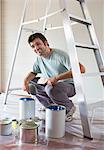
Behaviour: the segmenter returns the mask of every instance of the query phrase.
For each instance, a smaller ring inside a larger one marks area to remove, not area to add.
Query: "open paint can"
[[[30,119],[30,118],[34,119],[35,117],[35,100],[32,98],[28,98],[24,97],[19,99],[20,101],[20,107],[19,111],[20,115],[20,120],[25,119]]]
[[[46,137],[56,138],[60,138],[64,136],[65,134],[65,116],[66,110],[64,106],[58,105],[51,105],[47,107],[46,110],[46,124],[45,131],[46,129],[45,133],[46,131]]]

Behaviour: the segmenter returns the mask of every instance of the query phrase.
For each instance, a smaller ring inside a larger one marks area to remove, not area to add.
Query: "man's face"
[[[37,38],[32,42],[30,42],[30,45],[36,54],[40,56],[44,56],[46,54],[47,50],[47,42],[46,40],[43,44],[43,41],[41,39]]]

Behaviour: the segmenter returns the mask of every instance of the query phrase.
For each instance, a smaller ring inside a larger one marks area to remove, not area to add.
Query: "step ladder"
[[[81,18],[70,14],[68,14],[66,7],[66,0],[60,0],[60,6],[61,8],[65,8],[63,12],[62,11],[63,19],[63,25],[66,39],[67,45],[67,47],[69,51],[69,55],[71,63],[73,75],[74,82],[76,90],[78,101],[80,114],[81,120],[84,136],[85,137],[91,139],[92,139],[92,137],[90,129],[90,123],[88,118],[88,114],[86,102],[86,98],[84,92],[84,88],[82,80],[82,76],[80,72],[79,65],[79,63],[77,55],[77,47],[91,49],[94,51],[95,56],[98,66],[100,72],[99,75],[101,75],[102,81],[103,83],[104,79],[104,73],[102,73],[102,68],[104,67],[104,62],[100,47],[97,39],[92,21],[88,11],[87,6],[85,0],[76,0],[79,4],[81,8],[84,19]],[[71,21],[73,21],[81,24],[86,26],[87,29],[89,34],[89,37],[91,41],[92,45],[87,45],[80,43],[75,42],[75,41],[71,24]],[[95,72],[94,76],[96,74]],[[70,6],[70,3],[69,4]]]
[[[63,18],[63,26],[65,34],[67,45],[68,50],[70,55],[69,55],[72,68],[74,83],[75,83],[76,93],[77,94],[79,107],[81,120],[83,132],[84,137],[91,139],[92,139],[92,137],[90,129],[90,121],[89,123],[87,108],[86,101],[82,79],[82,75],[81,75],[79,67],[79,63],[76,50],[77,47],[84,48],[93,49],[97,62],[99,69],[100,73],[102,70],[101,69],[104,64],[103,56],[102,55],[99,44],[98,43],[96,35],[94,29],[94,25],[93,27],[92,21],[89,15],[88,10],[85,3],[85,0],[74,0],[76,1],[80,4],[84,19],[80,18],[70,14],[68,14],[66,7],[66,0],[59,0],[60,9],[59,10],[52,13],[48,14],[48,12],[50,5],[50,0],[49,1],[46,9],[46,13],[44,17],[39,18],[35,20],[24,22],[26,21],[24,21],[27,8],[29,1],[30,0],[25,0],[25,3],[23,13],[21,20],[20,26],[18,32],[18,34],[14,50],[14,53],[10,71],[8,79],[7,86],[4,99],[4,104],[6,104],[7,100],[8,93],[11,81],[16,57],[20,40],[22,30],[24,25],[32,23],[35,23],[44,20],[43,31],[44,35],[47,29],[46,25],[47,23],[47,18],[57,14],[60,13],[62,14]],[[83,44],[80,44],[75,42],[73,33],[71,25],[71,20],[78,23],[83,24],[87,27],[90,39],[92,44],[91,46]],[[101,72],[101,76],[102,78],[104,74],[102,73]],[[58,27],[61,28],[63,27]],[[70,6],[70,3],[69,4]]]

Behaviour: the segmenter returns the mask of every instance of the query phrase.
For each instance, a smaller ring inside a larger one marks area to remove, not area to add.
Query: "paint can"
[[[20,142],[22,143],[26,143],[37,144],[38,140],[38,129],[39,125],[37,125],[34,121],[30,119],[31,120],[24,120],[20,126]]]
[[[0,135],[5,136],[11,135],[12,133],[12,120],[8,118],[4,118],[6,119],[1,119],[0,122]]]
[[[46,137],[56,138],[60,138],[64,136],[65,134],[65,118],[66,108],[64,106],[60,105],[51,105],[47,107],[46,110],[46,122],[45,129]]]
[[[30,118],[34,119],[35,117],[35,100],[33,98],[29,98],[23,97],[19,99],[20,101],[20,107],[19,112],[20,116],[20,120],[25,119],[30,119]]]

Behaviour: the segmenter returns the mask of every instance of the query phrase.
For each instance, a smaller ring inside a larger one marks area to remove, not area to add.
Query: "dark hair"
[[[33,43],[33,39],[34,40],[37,38],[41,39],[43,42],[43,44],[46,40],[47,42],[47,40],[43,34],[39,33],[35,33],[31,35],[30,35],[28,39],[28,41],[29,45],[32,41]]]

